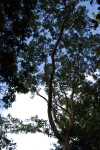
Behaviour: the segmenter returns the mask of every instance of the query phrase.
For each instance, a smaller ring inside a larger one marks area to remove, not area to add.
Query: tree
[[[15,92],[18,91],[22,92],[23,91],[25,93],[29,91],[23,86],[23,85],[20,81],[20,75],[18,75],[18,65],[16,65],[20,62],[19,57],[20,52],[25,51],[26,46],[27,48],[27,42],[26,44],[27,38],[29,38],[32,34],[32,30],[31,26],[33,23],[32,24],[32,19],[34,15],[32,12],[34,9],[37,2],[36,0],[35,0],[34,4],[32,0],[26,1],[28,0],[0,0],[0,105],[3,105],[2,102],[3,101],[6,108],[10,106],[15,99]],[[4,132],[5,123],[4,118],[0,116],[0,123],[1,127],[0,134],[0,149],[3,148],[10,149],[8,150],[13,149],[15,145],[13,145],[12,140],[8,139],[6,132],[6,129]]]
[[[20,81],[20,75],[18,75],[17,71],[19,66],[17,64],[21,63],[20,62],[20,54],[23,50],[24,51],[24,53],[27,46],[26,40],[32,35],[32,30],[31,26],[35,23],[32,23],[32,19],[34,16],[34,14],[32,12],[34,9],[37,2],[38,1],[33,2],[33,0],[28,0],[30,1],[24,0],[14,0],[16,1],[10,0],[1,0],[0,3],[0,47],[0,99],[4,101],[6,107],[10,106],[13,101],[15,100],[15,95],[13,94],[17,91],[23,91],[24,93],[28,91],[27,90]]]
[[[29,55],[28,53],[24,56],[31,59],[30,55],[38,58],[33,60],[35,61],[44,63],[44,72],[43,69],[39,75],[39,73],[35,76],[37,81],[36,90],[38,95],[42,97],[39,93],[37,87],[38,84],[40,83],[45,85],[45,90],[48,96],[48,99],[43,98],[48,102],[48,115],[50,124],[54,134],[63,146],[63,150],[70,150],[70,138],[72,135],[72,130],[75,123],[75,108],[77,107],[76,103],[82,92],[77,90],[85,84],[87,75],[93,75],[96,70],[95,66],[99,58],[92,50],[99,46],[99,35],[94,36],[89,33],[90,20],[86,15],[86,9],[80,6],[78,7],[74,7],[77,5],[77,1],[73,2],[68,2],[68,4],[63,3],[54,1],[54,3],[50,1],[45,4],[39,4],[43,8],[43,12],[41,11],[39,15],[44,14],[44,18],[40,21],[42,22],[40,27],[38,27],[39,31],[38,35],[33,39],[29,46]],[[28,83],[26,86],[32,87],[32,81],[29,75]],[[39,51],[41,57],[38,57],[38,53],[36,56],[35,53]],[[49,33],[51,37],[45,35]],[[47,7],[44,6],[49,6],[47,11]],[[34,61],[32,60],[31,64]],[[70,93],[68,97],[69,91]],[[34,88],[34,83],[33,86]]]
[[[26,92],[30,91],[32,94],[36,93],[46,101],[48,105],[48,116],[50,125],[53,132],[52,134],[58,139],[64,150],[70,150],[71,142],[75,135],[75,129],[78,129],[77,123],[78,117],[86,107],[85,104],[82,110],[81,107],[81,101],[84,105],[84,101],[88,98],[87,97],[83,98],[85,94],[89,95],[89,91],[83,89],[87,84],[92,85],[86,79],[87,76],[90,75],[96,80],[95,72],[100,69],[97,62],[100,62],[100,59],[96,51],[99,47],[100,38],[99,34],[93,36],[91,32],[91,27],[92,23],[90,18],[88,17],[86,7],[82,6],[79,0],[73,1],[50,0],[42,1],[38,0],[38,1],[32,13],[35,14],[33,27],[31,26],[32,30],[33,38],[27,47],[25,46],[22,51],[20,51],[18,56],[20,61],[19,65],[19,69],[17,71],[17,76],[20,82],[16,87],[17,78],[11,79],[11,86],[12,84],[15,91]],[[48,99],[39,93],[40,85],[45,86],[45,91],[48,95]],[[81,118],[78,123],[81,124]],[[91,101],[91,97],[87,100]],[[89,109],[85,109],[89,112],[90,114]],[[79,109],[76,109],[78,105]],[[19,88],[23,90],[18,90]],[[84,113],[81,114],[85,115]]]
[[[76,105],[76,109],[75,122],[72,135],[71,138],[71,150],[85,150],[83,149],[90,150],[94,149],[99,150],[100,148],[100,135],[99,131],[100,121],[99,114],[100,116],[99,106],[100,108],[100,96],[99,92],[100,88],[99,84],[100,80],[97,80],[93,85],[92,81],[90,85],[90,80],[89,83],[85,83],[83,87],[81,89],[82,95],[81,100],[77,101]],[[60,145],[55,145],[55,150],[60,149],[58,150],[62,150],[62,146]]]

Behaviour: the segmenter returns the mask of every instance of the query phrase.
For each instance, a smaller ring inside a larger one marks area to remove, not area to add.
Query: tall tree
[[[77,102],[82,102],[87,98],[86,96],[84,100],[82,96],[86,94],[88,95],[89,91],[84,90],[84,86],[88,84],[91,85],[86,79],[87,76],[90,75],[96,80],[95,72],[100,69],[98,63],[100,60],[97,50],[99,49],[99,44],[100,38],[99,34],[93,36],[91,32],[91,27],[92,23],[90,18],[88,17],[86,7],[82,6],[79,0],[72,1],[66,0],[52,0],[48,0],[42,1],[38,0],[38,1],[35,7],[32,11],[34,15],[33,26],[31,25],[32,32],[33,38],[27,48],[26,46],[18,52],[19,63],[18,64],[19,69],[17,69],[17,78],[11,78],[10,82],[12,86],[14,91],[25,92],[29,91],[34,94],[36,92],[38,96],[42,97],[47,103],[48,107],[48,116],[50,125],[54,135],[60,142],[64,150],[70,150],[71,138],[74,137],[75,130],[74,127],[77,123],[78,116],[78,112],[77,105],[80,109],[81,105],[78,105]],[[44,86],[48,97],[47,99],[39,93],[40,85]],[[91,101],[90,97],[88,100]],[[86,110],[90,113],[88,109]],[[16,82],[18,83],[16,86]]]
[[[39,62],[43,64],[44,68],[40,68],[40,74],[39,72],[33,76],[29,75],[28,82],[25,83],[27,87],[29,87],[31,91],[35,88],[38,95],[46,100],[48,105],[48,114],[49,120],[53,133],[63,146],[63,150],[70,150],[70,140],[72,135],[72,131],[76,120],[75,110],[77,107],[76,103],[79,99],[80,96],[80,101],[82,101],[81,94],[83,93],[79,89],[85,84],[87,75],[94,75],[94,73],[98,67],[96,68],[99,58],[94,51],[95,48],[99,47],[99,35],[94,36],[89,32],[91,24],[89,17],[88,19],[86,8],[78,5],[78,1],[68,2],[70,1],[47,1],[44,3],[39,3],[37,12],[41,21],[41,23],[37,25],[38,31],[34,33],[34,37],[32,41],[29,46],[29,50],[28,53],[24,54],[24,57],[30,60],[30,63],[34,62],[35,64]],[[43,96],[39,94],[37,86],[41,84],[45,86],[45,90],[48,96],[48,99],[44,98]],[[36,85],[34,85],[32,80],[36,81]]]

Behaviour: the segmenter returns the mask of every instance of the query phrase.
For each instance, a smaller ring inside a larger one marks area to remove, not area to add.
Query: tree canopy
[[[4,95],[3,99],[6,103],[8,107],[14,99],[14,94],[16,91],[19,92],[26,93],[30,91],[32,95],[36,94],[41,97],[47,102],[48,108],[48,117],[52,132],[52,136],[56,137],[63,148],[63,150],[77,149],[100,149],[100,134],[96,134],[99,132],[100,119],[99,118],[100,113],[99,109],[100,103],[100,44],[100,34],[92,34],[92,29],[96,27],[92,19],[88,15],[88,11],[84,5],[81,5],[82,0],[68,1],[70,0],[49,0],[41,1],[39,0],[35,2],[31,0],[27,2],[26,0],[19,1],[1,1],[0,7],[2,14],[1,32],[2,34],[1,38],[0,59],[0,68],[1,72],[0,76],[1,80],[1,83],[8,85],[8,90],[6,92],[6,96]],[[40,85],[45,86],[45,91],[48,97],[47,99],[39,93],[40,89]],[[93,81],[87,79],[88,75],[92,77]],[[28,45],[27,40],[31,36],[32,38]],[[17,7],[13,7],[15,3]]]
[[[30,1],[24,0],[14,0],[16,1],[10,0],[1,0],[0,3],[0,47],[0,92],[0,99],[4,98],[3,99],[4,102],[6,107],[10,106],[12,101],[14,101],[15,97],[14,93],[17,91],[21,91],[26,92],[26,89],[20,81],[20,76],[18,73],[19,66],[20,60],[20,53],[24,51],[24,53],[27,46],[26,40],[32,35],[32,30],[31,26],[34,24],[32,20],[34,20],[34,15],[32,11],[33,11],[37,2],[36,0],[33,3],[33,0],[28,0]]]

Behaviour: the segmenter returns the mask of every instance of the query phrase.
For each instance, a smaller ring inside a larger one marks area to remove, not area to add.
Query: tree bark
[[[62,144],[63,146],[63,150],[71,150],[70,147],[69,141],[67,141]]]

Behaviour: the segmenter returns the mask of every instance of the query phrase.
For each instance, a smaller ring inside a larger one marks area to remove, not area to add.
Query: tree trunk
[[[70,147],[69,141],[67,141],[63,143],[63,150],[71,150]]]

